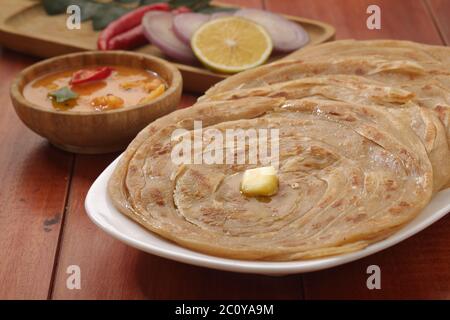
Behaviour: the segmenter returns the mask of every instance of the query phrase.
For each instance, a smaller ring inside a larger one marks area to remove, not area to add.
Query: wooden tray
[[[1,0],[0,19],[0,44],[6,47],[29,54],[41,57],[48,57],[85,50],[96,50],[96,43],[98,32],[93,31],[90,21],[84,22],[79,30],[70,30],[66,28],[67,15],[48,16],[38,1],[24,0]],[[183,75],[184,85],[184,90],[198,93],[202,93],[211,86],[228,76],[226,75],[212,72],[199,65],[195,66],[175,63]],[[296,17],[286,16],[290,20],[300,24],[309,34],[311,39],[309,45],[321,43],[333,39],[335,31],[332,26],[318,21]],[[162,53],[153,46],[149,45],[135,50],[158,56],[164,57]],[[271,61],[284,57],[282,56],[274,56]],[[218,6],[227,6],[219,3],[213,3]]]

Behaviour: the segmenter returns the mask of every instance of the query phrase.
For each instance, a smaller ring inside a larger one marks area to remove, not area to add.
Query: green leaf
[[[92,20],[93,29],[97,31],[105,28],[113,21],[130,11],[137,6],[141,6],[151,4],[163,2],[169,3],[172,8],[177,8],[184,5],[194,11],[208,12],[227,11],[230,9],[224,8],[216,8],[209,5],[210,0],[116,0],[109,2],[103,2],[92,0],[42,0],[42,3],[46,12],[50,15],[65,14],[68,6],[71,5],[79,5],[81,12],[81,21]],[[130,6],[130,4],[135,4],[137,5]]]
[[[63,0],[58,1],[52,0],[43,0],[42,3],[45,10],[48,15],[51,15],[60,14],[66,11],[69,1]]]
[[[129,0],[120,0],[121,3],[117,2],[104,3],[91,0],[43,0],[42,4],[47,14],[52,15],[61,14],[65,14],[68,6],[71,5],[77,5],[80,7],[81,15],[81,21],[93,19],[93,26],[94,30],[99,30],[103,29],[111,22],[129,11],[129,9],[122,6],[122,2],[124,6],[126,2],[132,2]],[[133,2],[137,2],[140,0],[133,0]]]
[[[65,86],[55,91],[50,92],[48,95],[54,99],[55,99],[57,103],[62,103],[69,100],[74,99],[78,97],[78,94],[71,90],[69,87]]]
[[[210,1],[212,0],[170,0],[169,3],[173,9],[181,6],[185,6],[189,8],[193,11],[199,11],[209,6]]]
[[[117,19],[131,10],[117,5],[107,3],[102,5],[102,8],[95,13],[92,17],[92,21],[93,29],[97,31],[97,30],[101,30],[107,27],[109,23]]]
[[[238,9],[233,8],[221,7],[217,7],[208,5],[208,6],[200,10],[199,11],[199,12],[207,14],[210,14],[220,12],[228,12],[232,13],[236,11]]]
[[[89,20],[102,8],[102,4],[94,2],[87,1],[82,5],[80,6],[81,12],[81,21],[84,21]]]
[[[140,2],[140,0],[114,0],[114,1],[119,3],[128,4]]]
[[[164,2],[166,3],[170,1],[168,0],[140,0],[140,6],[153,4],[158,3]]]
[[[93,1],[85,0],[43,0],[42,4],[47,14],[52,15],[61,14],[65,14],[68,6],[72,5],[76,5],[80,7],[81,15],[81,21],[85,21],[91,19],[93,15],[100,11],[100,10],[103,5],[104,4]]]

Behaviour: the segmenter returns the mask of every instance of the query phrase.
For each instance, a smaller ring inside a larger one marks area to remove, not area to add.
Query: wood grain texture
[[[426,0],[432,15],[442,38],[444,42],[448,45],[450,45],[450,1],[446,0]]]
[[[406,241],[381,253],[369,257],[340,267],[324,271],[302,275],[306,299],[380,299],[409,298],[446,299],[450,298],[450,277],[449,273],[450,259],[449,247],[450,243],[450,217],[447,216],[426,230]],[[306,0],[298,0],[298,5],[293,6],[287,1],[265,0],[266,7],[271,10],[281,12],[287,12],[315,19],[321,19],[336,26],[338,39],[348,38],[365,39],[387,38],[411,40],[431,44],[442,44],[440,37],[429,11],[423,1],[409,0],[399,1],[377,0],[326,0],[322,1]],[[366,9],[369,4],[377,4],[381,7],[382,30],[370,30],[366,28]],[[374,264],[381,267],[381,290],[367,290],[366,281],[369,275],[366,273],[367,267]]]
[[[336,268],[309,274],[303,276],[306,299],[450,299],[450,275],[449,271],[450,261],[450,216],[448,215],[428,228],[409,239],[389,249],[361,260]],[[369,265],[378,265],[381,270],[381,290],[368,290],[366,283],[369,276],[366,272]]]
[[[43,139],[34,134],[23,125],[16,115],[9,99],[9,83],[20,69],[35,61],[7,50],[0,53],[0,98],[2,109],[0,116],[0,243],[0,299],[46,299],[51,285],[51,278],[58,241],[70,170],[73,157],[52,147]]]
[[[76,156],[67,208],[63,217],[66,194],[74,156],[57,150],[22,125],[14,113],[9,98],[9,82],[14,74],[35,60],[5,49],[0,58],[0,100],[5,109],[0,114],[0,176],[2,183],[0,191],[0,298],[16,299],[21,298],[44,299],[48,296],[55,299],[117,299],[232,298],[275,298],[298,299],[305,297],[309,299],[354,298],[450,298],[450,251],[450,216],[445,217],[423,232],[390,249],[362,260],[329,270],[298,276],[277,278],[221,272],[186,265],[149,255],[127,246],[105,234],[89,220],[84,210],[84,198],[88,189],[97,176],[114,158],[115,154],[96,156]],[[429,0],[428,8],[422,0],[389,1],[369,0],[265,0],[265,6],[272,10],[326,21],[336,26],[338,38],[400,38],[437,44],[441,41],[436,26],[440,28],[441,35],[446,34],[446,0]],[[365,28],[366,13],[368,3],[382,6],[382,31],[372,31]],[[380,265],[382,273],[380,291],[369,291],[366,287],[366,267],[372,264]],[[81,266],[82,289],[78,291],[66,289],[66,267],[73,264]],[[251,6],[261,6],[261,0],[233,1],[229,3]],[[196,96],[184,95],[180,107],[190,106],[196,100]],[[58,239],[62,222],[64,226],[58,248]]]
[[[332,25],[336,28],[336,39],[354,38],[355,39],[375,39],[384,38],[410,40],[431,44],[442,44],[441,40],[425,4],[422,0],[332,0],[299,0],[295,1],[279,0],[264,0],[266,8],[273,11],[283,13],[302,16],[308,18],[321,20]],[[369,30],[366,25],[366,20],[369,15],[366,12],[368,6],[373,4],[378,5],[381,10],[381,30]]]

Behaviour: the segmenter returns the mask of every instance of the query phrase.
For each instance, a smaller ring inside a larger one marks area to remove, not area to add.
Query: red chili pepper
[[[113,69],[110,67],[96,67],[98,68],[90,69],[82,69],[75,72],[74,72],[70,81],[70,84],[75,85],[81,84],[92,81],[102,80],[107,78],[111,74]]]
[[[98,49],[103,50],[108,50],[108,41],[115,36],[131,29],[137,26],[141,23],[143,17],[147,12],[156,10],[163,11],[170,11],[170,7],[168,3],[157,3],[153,4],[140,7],[122,16],[116,20],[110,23],[100,34],[98,39],[97,44]]]
[[[108,43],[107,49],[109,50],[128,49],[132,49],[144,45],[148,43],[148,41],[144,33],[144,28],[141,24],[135,27],[110,39]]]
[[[180,6],[176,8],[171,11],[174,14],[179,14],[192,12],[192,11],[189,7],[185,6]]]

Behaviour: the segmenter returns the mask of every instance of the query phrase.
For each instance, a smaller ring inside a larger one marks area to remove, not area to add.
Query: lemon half
[[[207,22],[198,29],[194,34],[191,40],[191,46],[198,59],[207,67],[216,71],[227,73],[234,73],[249,69],[261,65],[266,61],[270,55],[273,47],[271,38],[267,31],[261,26],[249,20],[238,17],[226,17]]]

